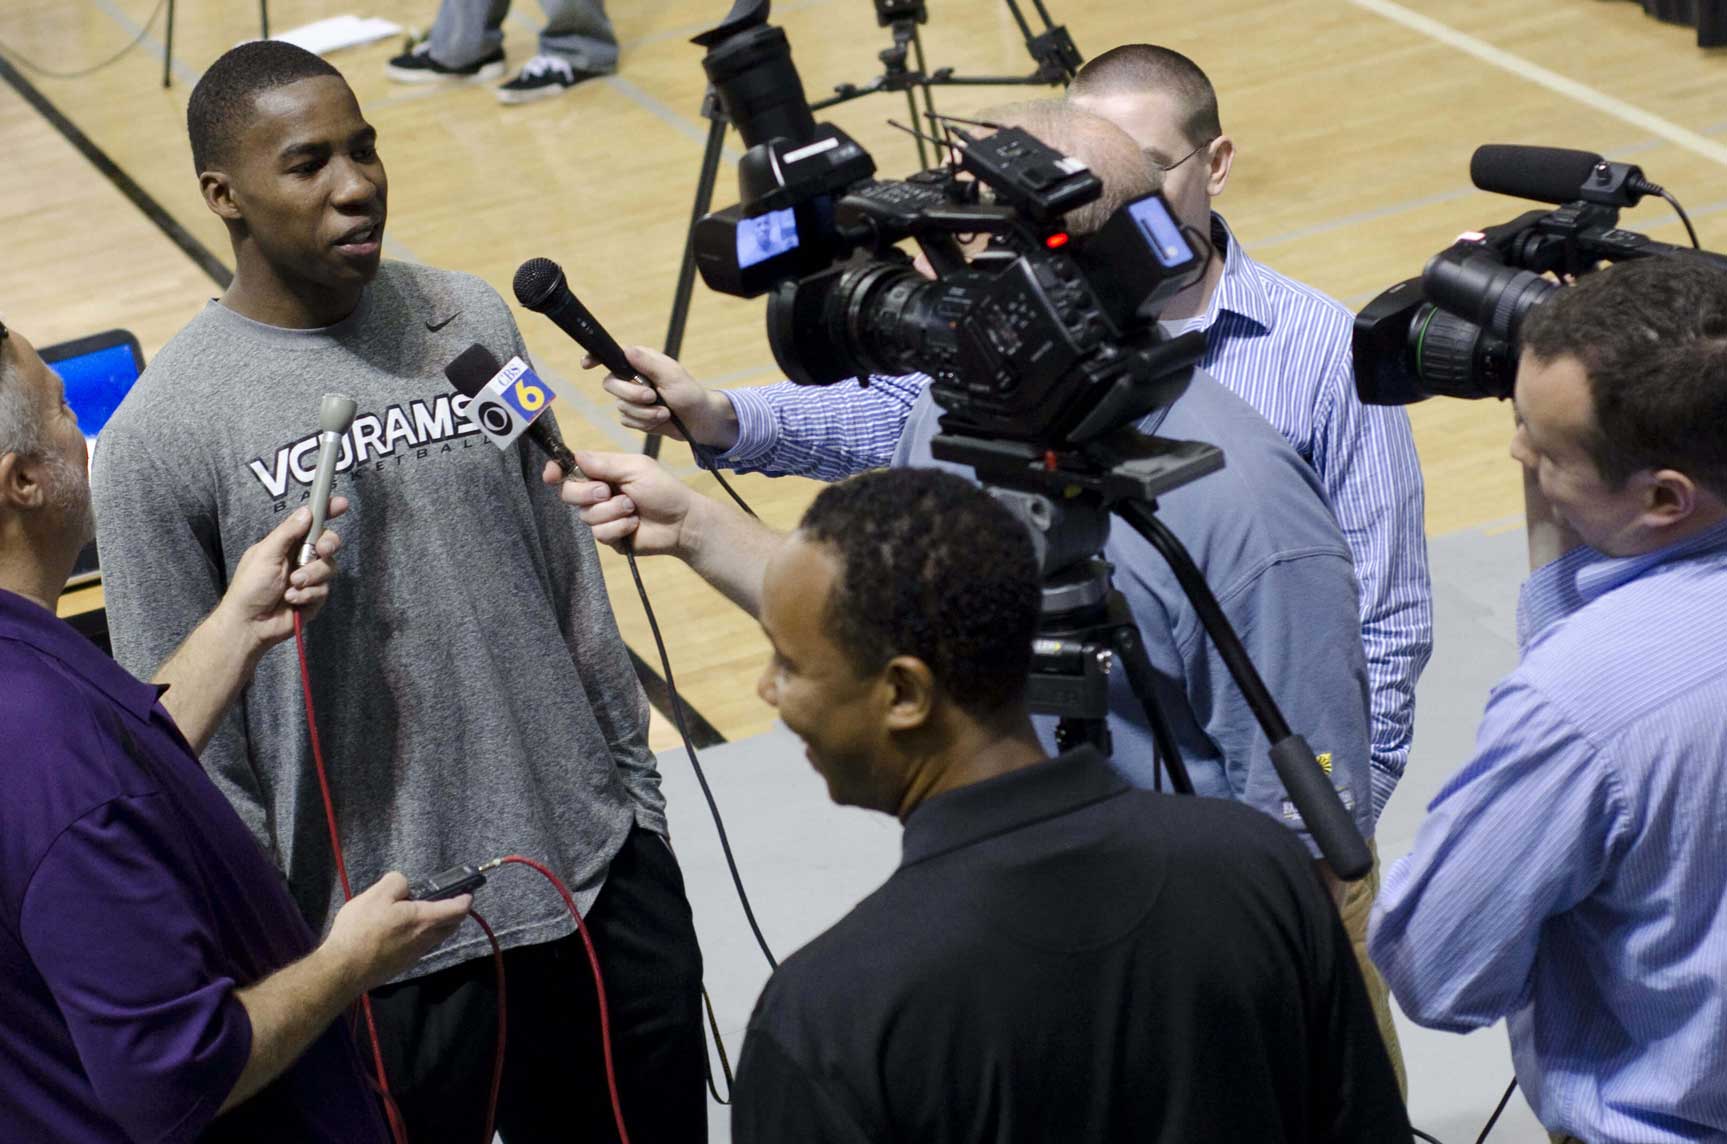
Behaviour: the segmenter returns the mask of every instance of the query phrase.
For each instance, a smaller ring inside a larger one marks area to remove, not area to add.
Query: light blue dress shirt
[[[1411,855],[1390,869],[1374,911],[1369,950],[1407,1014],[1423,1025],[1462,1031],[1507,1018],[1518,1079],[1543,1125],[1595,1144],[1661,1144],[1727,1140],[1727,525],[1649,555],[1614,559],[1580,548],[1535,572],[1524,586],[1519,612],[1520,665],[1492,691],[1478,735],[1476,755],[1435,797]]]
[[[1204,316],[1169,324],[1172,330],[1204,329],[1208,347],[1200,365],[1269,420],[1317,474],[1353,553],[1359,588],[1359,635],[1366,651],[1372,710],[1372,802],[1376,818],[1406,767],[1412,733],[1416,682],[1432,651],[1432,610],[1425,541],[1422,477],[1407,417],[1402,409],[1360,405],[1354,393],[1351,313],[1335,300],[1253,261],[1233,238],[1221,216],[1213,215],[1213,237],[1225,254],[1224,273]],[[888,464],[909,412],[929,379],[915,374],[811,389],[785,383],[727,392],[739,419],[739,440],[719,460],[740,470],[832,480]]]

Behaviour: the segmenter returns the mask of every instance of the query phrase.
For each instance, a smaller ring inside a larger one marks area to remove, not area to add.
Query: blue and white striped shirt
[[[1364,406],[1355,398],[1352,351],[1352,314],[1338,302],[1253,261],[1236,243],[1221,216],[1213,214],[1213,237],[1224,254],[1224,273],[1204,315],[1170,325],[1171,330],[1204,329],[1209,345],[1200,365],[1269,420],[1316,472],[1352,550],[1361,597],[1361,634],[1367,657],[1372,718],[1372,800],[1376,818],[1407,765],[1412,733],[1416,682],[1432,651],[1432,614],[1425,541],[1421,472],[1406,413],[1398,408]],[[741,470],[833,480],[888,464],[911,408],[929,379],[915,374],[813,389],[784,383],[727,392],[739,420],[739,439],[720,461]]]
[[[1411,854],[1390,869],[1374,912],[1369,949],[1406,1013],[1425,1026],[1465,1031],[1507,1016],[1517,1076],[1544,1126],[1598,1144],[1669,1144],[1727,1139],[1727,529],[1726,525],[1654,553],[1619,559],[1577,549],[1530,576],[1520,603],[1521,662],[1488,699],[1474,758],[1435,797]]]

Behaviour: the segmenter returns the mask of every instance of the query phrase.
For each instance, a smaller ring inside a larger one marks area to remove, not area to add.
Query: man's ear
[[[1669,469],[1661,469],[1648,474],[1641,523],[1652,531],[1668,530],[1688,520],[1698,507],[1699,490],[1695,482],[1683,473]]]
[[[243,222],[243,216],[235,200],[232,181],[227,173],[219,171],[204,171],[199,176],[201,194],[208,209],[227,222]]]
[[[1226,135],[1221,135],[1210,144],[1208,151],[1209,160],[1207,180],[1207,191],[1209,196],[1214,198],[1221,195],[1227,183],[1233,160],[1234,148],[1232,139]]]
[[[915,730],[929,724],[936,701],[936,685],[930,668],[918,657],[901,655],[889,661],[882,673],[882,684],[887,690],[887,706],[885,724],[888,730],[897,732]]]
[[[38,462],[14,452],[0,454],[0,508],[15,512],[33,511],[41,507],[45,500],[46,489],[37,474]]]

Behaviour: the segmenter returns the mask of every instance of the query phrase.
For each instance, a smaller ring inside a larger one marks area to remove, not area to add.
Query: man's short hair
[[[24,389],[18,358],[18,344],[4,323],[0,320],[0,456],[13,452],[26,457],[40,453],[41,427],[37,409]]]
[[[1583,278],[1577,285],[1559,291],[1529,313],[1519,332],[1519,347],[1544,364],[1568,355],[1578,358],[1586,372],[1594,406],[1595,433],[1585,444],[1605,481],[1617,488],[1636,472],[1665,468],[1677,470],[1720,496],[1727,497],[1727,273],[1697,258],[1681,254],[1624,262]]]
[[[1051,99],[1004,104],[979,114],[982,121],[1023,129],[1049,147],[1087,163],[1103,184],[1101,198],[1067,213],[1063,221],[1073,234],[1083,236],[1097,231],[1123,204],[1161,189],[1163,172],[1146,162],[1143,154],[1131,137],[1110,121],[1059,100]]]
[[[1155,92],[1168,93],[1176,98],[1182,110],[1181,128],[1189,143],[1198,146],[1223,135],[1215,89],[1203,70],[1187,56],[1166,47],[1143,43],[1122,45],[1100,54],[1083,65],[1067,91],[1070,98],[1104,97]]]
[[[1023,697],[1040,606],[1040,575],[1027,526],[971,481],[941,470],[904,468],[869,472],[822,490],[799,524],[802,539],[829,547],[840,563],[828,606],[827,631],[861,674],[877,671],[896,655],[912,655],[927,664],[938,684],[959,707],[977,716],[991,715]]]
[[[187,123],[195,170],[199,173],[221,166],[232,158],[231,147],[252,117],[256,97],[261,93],[311,78],[330,76],[342,78],[339,71],[317,55],[295,45],[274,40],[243,43],[223,54],[201,77],[190,96],[187,109]]]

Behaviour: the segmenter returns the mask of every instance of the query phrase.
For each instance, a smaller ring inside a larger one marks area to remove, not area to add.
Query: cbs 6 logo
[[[516,382],[510,394],[513,404],[530,416],[540,411],[546,404],[550,396],[546,389],[527,380],[523,379]]]

